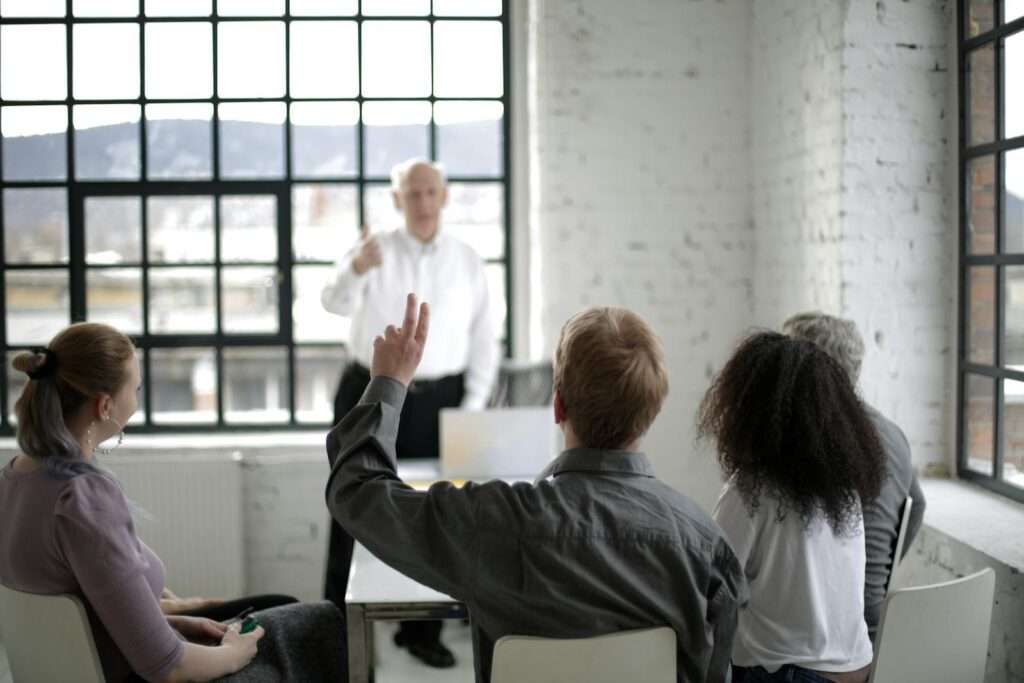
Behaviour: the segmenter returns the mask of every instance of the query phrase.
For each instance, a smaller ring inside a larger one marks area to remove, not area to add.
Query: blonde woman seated
[[[239,628],[201,617],[163,614],[160,602],[165,586],[164,568],[159,558],[136,535],[128,502],[116,478],[94,464],[94,446],[119,432],[136,410],[140,371],[131,339],[109,326],[82,322],[64,329],[46,349],[18,354],[13,365],[31,378],[16,405],[19,454],[0,473],[0,583],[12,589],[39,594],[75,594],[85,601],[106,681],[206,681],[244,670],[245,681],[342,679],[345,674],[343,618],[330,603],[280,606],[257,614],[262,626],[244,635]]]
[[[723,473],[728,479],[713,515],[742,563],[750,589],[749,607],[741,611],[733,650],[734,682],[864,683],[873,654],[864,617],[865,544],[861,505],[877,496],[885,470],[883,453],[877,434],[844,369],[815,344],[772,333],[758,333],[743,342],[715,380],[701,404],[699,433],[715,440]]]

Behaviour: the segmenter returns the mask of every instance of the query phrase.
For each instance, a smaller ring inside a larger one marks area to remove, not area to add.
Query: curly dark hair
[[[815,344],[771,332],[757,332],[746,338],[714,380],[701,403],[698,416],[698,438],[712,438],[716,443],[719,463],[726,476],[735,476],[735,483],[747,507],[756,510],[764,492],[778,498],[780,520],[792,509],[807,525],[817,510],[823,512],[835,534],[847,533],[858,520],[860,505],[876,498],[885,473],[885,457],[875,429],[843,368]]]

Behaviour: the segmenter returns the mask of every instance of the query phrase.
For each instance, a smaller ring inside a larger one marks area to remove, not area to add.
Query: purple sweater
[[[125,497],[116,481],[100,473],[86,473],[64,481],[52,477],[42,468],[29,472],[15,472],[12,459],[0,474],[0,583],[16,590],[42,594],[72,593],[84,599],[107,681],[125,681],[133,671],[148,681],[164,680],[183,657],[184,645],[161,612],[159,602],[165,579],[163,563],[136,535]]]

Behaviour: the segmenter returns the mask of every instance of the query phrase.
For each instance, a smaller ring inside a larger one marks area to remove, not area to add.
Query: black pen
[[[238,622],[242,620],[247,616],[254,611],[254,608],[250,606],[245,609],[234,617],[224,622],[225,625],[229,625]]]

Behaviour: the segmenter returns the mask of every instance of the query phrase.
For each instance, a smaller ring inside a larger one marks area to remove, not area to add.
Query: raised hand
[[[429,308],[426,301],[418,306],[415,294],[410,293],[407,297],[405,316],[401,328],[389,325],[382,336],[376,337],[373,344],[373,356],[371,364],[371,375],[392,377],[407,387],[412,380],[422,356],[427,339],[429,324]]]
[[[368,225],[363,224],[360,230],[360,242],[359,249],[352,263],[352,267],[357,274],[361,275],[374,268],[379,266],[382,262],[380,246],[376,237],[372,236]]]

